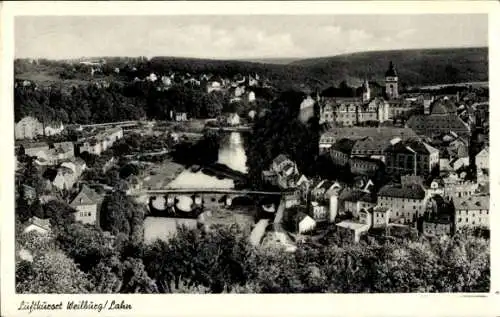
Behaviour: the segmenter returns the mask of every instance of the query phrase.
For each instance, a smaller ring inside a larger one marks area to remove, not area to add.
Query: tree
[[[128,220],[131,206],[130,202],[128,201],[128,197],[119,191],[115,191],[103,202],[102,211],[102,220],[101,225],[104,230],[109,231],[114,235],[121,232],[129,236],[130,230],[130,225]]]
[[[20,293],[54,293],[59,294],[66,293],[71,294],[84,293],[88,293],[92,286],[87,277],[77,266],[74,262],[63,253],[59,251],[51,251],[35,259],[33,263],[24,261],[19,264],[16,269],[16,291]]]
[[[174,292],[180,287],[192,287],[203,286],[209,288],[212,293],[220,293],[226,289],[240,283],[244,284],[247,279],[247,266],[243,260],[248,254],[246,236],[240,229],[233,230],[223,227],[216,231],[206,233],[202,231],[179,228],[178,235],[168,242],[157,241],[146,250],[143,260],[147,271],[157,282],[160,292]],[[196,254],[195,258],[191,254]]]
[[[300,107],[304,95],[299,92],[289,91],[281,94],[279,98],[273,102],[272,109],[269,113],[257,120],[254,124],[252,138],[248,139],[247,160],[251,182],[256,187],[261,186],[261,173],[263,169],[267,168],[275,157],[281,154],[288,155],[293,161],[297,162],[299,171],[307,175],[313,175],[317,173],[314,167],[318,155],[319,127],[319,122],[312,119],[310,123],[304,124],[298,118]]]
[[[32,211],[29,205],[25,199],[21,196],[16,200],[15,209],[15,213],[17,218],[20,222],[24,222],[31,218],[33,216]]]
[[[52,200],[48,202],[43,206],[44,212],[44,217],[50,219],[51,225],[53,229],[63,228],[68,225],[75,221],[74,213],[75,215],[76,210],[75,210],[65,203],[57,200]]]
[[[27,162],[21,178],[23,184],[34,188],[37,195],[40,195],[43,191],[45,187],[41,172],[35,164],[34,159],[30,158]]]
[[[61,230],[58,234],[56,240],[60,248],[76,262],[84,272],[88,272],[100,262],[102,258],[113,254],[112,248],[108,240],[101,231],[92,226],[79,223],[74,223]]]

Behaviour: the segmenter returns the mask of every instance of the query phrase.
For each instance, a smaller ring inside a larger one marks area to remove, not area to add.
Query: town
[[[358,87],[351,87],[345,82],[322,90],[304,85],[297,89],[284,91],[276,87],[271,79],[259,73],[241,73],[226,77],[209,73],[194,74],[171,71],[152,71],[127,64],[121,68],[108,65],[105,60],[72,62],[68,65],[89,78],[84,88],[74,85],[65,92],[53,86],[45,87],[26,79],[15,79],[16,226],[19,242],[18,257],[24,262],[33,262],[35,256],[26,245],[34,243],[41,250],[54,253],[52,242],[72,257],[81,271],[99,276],[92,282],[99,292],[170,292],[180,287],[177,278],[184,270],[167,273],[152,260],[160,253],[175,255],[168,245],[177,240],[180,249],[188,246],[204,236],[235,244],[246,240],[247,246],[227,246],[226,252],[243,252],[245,248],[278,254],[301,254],[312,248],[332,248],[336,245],[402,245],[411,241],[452,239],[461,234],[472,235],[470,239],[489,239],[489,100],[487,87],[452,85],[434,88],[401,88],[398,65],[389,61],[380,81],[365,78]],[[116,261],[126,261],[120,274],[141,267],[141,283],[126,280],[116,285],[107,285],[104,271],[117,265]],[[228,287],[205,277],[191,276],[189,287],[204,285],[215,293]],[[131,79],[121,87],[105,78],[124,73]],[[233,270],[220,267],[221,279],[238,280]],[[148,98],[143,112],[134,108],[140,98]],[[24,67],[38,67],[43,61],[29,60]],[[29,280],[18,283],[19,290],[30,289]],[[209,251],[194,247],[195,252],[218,252],[203,241]],[[176,285],[158,284],[161,278]],[[78,285],[75,290],[81,291],[91,286]],[[37,291],[61,291],[42,288]]]

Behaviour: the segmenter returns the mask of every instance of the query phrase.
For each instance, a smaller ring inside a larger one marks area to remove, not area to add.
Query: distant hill
[[[423,49],[365,52],[310,59],[305,59],[292,62],[290,66],[302,67],[307,70],[308,75],[320,79],[328,77],[339,80],[360,81],[366,77],[370,80],[382,82],[390,60],[395,64],[401,83],[408,85],[442,84],[481,81],[488,81],[488,47],[478,48]]]
[[[240,59],[241,61],[245,61],[257,63],[268,64],[286,65],[297,61],[301,59],[297,58],[262,58],[260,59],[257,58],[253,59]]]
[[[262,76],[271,80],[274,85],[281,89],[288,89],[292,88],[307,91],[321,90],[344,81],[353,86],[359,86],[365,78],[373,82],[383,83],[384,75],[390,60],[395,64],[402,88],[406,86],[415,86],[488,81],[488,48],[475,48],[429,49],[367,52],[349,54],[327,57],[297,60],[286,58],[265,59],[248,61],[236,60],[221,60],[169,57],[155,57],[149,60],[141,60],[137,58],[106,58],[108,68],[121,67],[127,64],[137,66],[137,71],[134,76],[144,77],[151,72],[164,73],[169,71],[188,72],[192,74],[207,73],[218,74],[224,76],[232,76],[239,74],[257,73]],[[15,61],[15,74],[16,78],[51,81],[61,81],[61,72],[69,70],[74,67],[67,63],[42,61],[37,65],[19,60]],[[74,79],[85,79],[89,76],[86,72],[84,76],[76,74]]]

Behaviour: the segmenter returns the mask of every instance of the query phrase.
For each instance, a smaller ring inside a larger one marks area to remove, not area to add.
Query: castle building
[[[354,126],[366,122],[371,122],[375,121],[380,122],[388,121],[388,105],[384,100],[377,98],[371,100],[364,100],[370,97],[369,87],[366,92],[363,92],[362,98],[356,97],[324,98],[320,110],[320,123],[331,122],[345,127]]]
[[[412,109],[412,105],[408,102],[405,103],[399,96],[398,83],[398,76],[395,67],[391,61],[389,67],[385,74],[385,99],[373,96],[368,79],[363,82],[360,92],[358,91],[355,96],[340,96],[333,93],[322,94],[320,101],[320,123],[334,123],[340,126],[355,126],[370,122],[377,122],[381,123],[392,119]]]
[[[397,73],[393,64],[391,60],[389,67],[385,74],[385,89],[386,95],[389,100],[399,98],[398,87],[398,78]]]

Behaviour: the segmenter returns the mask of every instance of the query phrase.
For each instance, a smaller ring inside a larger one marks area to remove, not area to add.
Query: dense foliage
[[[282,94],[275,100],[271,106],[271,110],[264,116],[256,120],[252,133],[252,137],[248,139],[247,154],[247,162],[249,169],[249,176],[252,184],[257,187],[261,185],[261,173],[263,169],[267,169],[275,157],[281,154],[285,154],[298,164],[299,170],[307,175],[314,175],[318,172],[315,167],[318,154],[318,144],[320,133],[320,129],[317,116],[314,116],[309,122],[305,123],[301,122],[298,118],[301,103],[304,97],[302,93],[291,91],[287,91]]]
[[[383,243],[372,241],[354,244],[330,237],[338,243],[321,244],[305,242],[299,243],[297,252],[292,254],[266,248],[258,250],[251,248],[247,241],[248,233],[234,227],[224,227],[208,232],[180,228],[178,235],[168,242],[158,241],[148,246],[125,241],[119,248],[116,241],[112,250],[103,241],[91,239],[72,243],[73,247],[62,245],[67,256],[58,251],[48,252],[61,262],[57,264],[47,255],[35,256],[34,261],[18,260],[16,273],[18,290],[38,292],[45,291],[51,287],[60,292],[83,292],[92,284],[91,292],[104,293],[120,292],[125,293],[175,293],[179,292],[196,293],[294,293],[411,292],[487,292],[489,288],[489,241],[466,233],[461,233],[449,239],[434,239],[404,240]],[[35,252],[28,242],[23,242],[25,247]],[[82,271],[72,264],[73,257]],[[82,263],[82,250],[87,259]],[[56,279],[50,276],[57,269]],[[46,274],[46,279],[35,273]],[[75,247],[79,249],[78,254],[73,251]],[[64,286],[61,281],[68,281]]]
[[[176,112],[186,112],[188,117],[203,118],[212,118],[221,114],[224,106],[229,102],[226,94],[216,92],[208,94],[201,89],[180,85],[164,91],[158,91],[157,86],[149,82],[130,82],[125,85],[112,81],[108,87],[99,87],[91,82],[73,86],[68,92],[61,85],[53,85],[47,88],[25,87],[21,86],[14,89],[15,118],[16,122],[27,116],[33,116],[47,123],[55,121],[65,123],[74,123],[83,124],[133,120],[145,118],[161,120],[172,119],[172,114]]]

